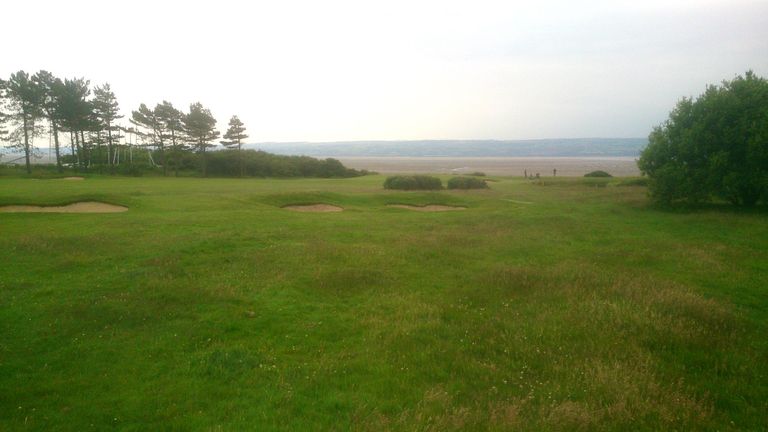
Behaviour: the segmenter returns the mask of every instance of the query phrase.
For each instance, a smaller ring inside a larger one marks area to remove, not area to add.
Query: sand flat
[[[532,175],[539,173],[543,177],[552,177],[556,168],[558,176],[574,176],[578,177],[595,170],[604,170],[615,176],[639,176],[640,172],[637,166],[635,157],[602,157],[593,157],[334,157],[348,167],[375,171],[385,174],[403,173],[408,174],[430,173],[459,175],[479,171],[489,175],[518,176],[522,177],[525,173]]]

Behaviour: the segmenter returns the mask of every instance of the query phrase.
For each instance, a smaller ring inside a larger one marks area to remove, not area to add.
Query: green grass
[[[743,213],[714,207],[697,211],[663,211],[648,205],[645,188],[583,178],[534,181],[501,178],[483,191],[402,192],[382,190],[383,176],[330,180],[115,178],[93,176],[80,182],[0,178],[0,204],[63,204],[80,200],[99,200],[131,207],[119,214],[0,214],[0,430],[763,430],[768,428],[768,220],[765,213]],[[390,203],[462,205],[467,211],[425,214],[386,206]],[[317,214],[288,212],[281,205],[327,203],[345,207],[342,213]]]

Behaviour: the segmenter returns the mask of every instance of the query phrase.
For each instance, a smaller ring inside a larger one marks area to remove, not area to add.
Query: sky
[[[125,113],[166,100],[185,110],[197,100],[212,110],[223,133],[229,118],[237,114],[246,125],[251,142],[438,139],[523,139],[595,137],[646,137],[653,126],[662,122],[681,97],[698,95],[711,85],[753,69],[759,76],[768,77],[768,1],[729,0],[439,1],[227,1],[95,1],[71,0],[63,1],[8,2],[2,5],[0,78],[19,70],[48,70],[60,77],[86,77],[93,84],[110,83]]]

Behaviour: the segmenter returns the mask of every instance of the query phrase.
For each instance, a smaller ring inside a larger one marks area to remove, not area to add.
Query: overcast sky
[[[143,101],[151,106],[165,99],[186,110],[191,102],[199,101],[212,110],[223,131],[230,116],[236,113],[247,124],[251,142],[392,139],[509,139],[583,137],[646,137],[652,126],[664,120],[679,97],[700,94],[708,83],[717,83],[749,70],[768,77],[768,0],[521,1],[278,1],[266,2],[204,1],[6,1],[2,6],[0,75],[4,78],[18,69],[33,72],[44,68],[61,77],[85,76],[94,84],[110,82],[126,115]]]

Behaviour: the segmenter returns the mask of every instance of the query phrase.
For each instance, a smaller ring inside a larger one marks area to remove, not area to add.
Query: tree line
[[[23,153],[27,172],[31,174],[31,160],[34,156],[33,138],[49,133],[52,138],[57,170],[61,173],[65,166],[71,166],[80,171],[138,163],[140,149],[143,162],[162,170],[163,175],[168,175],[169,166],[177,174],[183,162],[193,158],[202,175],[207,176],[207,163],[206,150],[212,148],[221,135],[216,128],[217,121],[210,111],[199,102],[191,104],[187,112],[177,109],[171,102],[163,101],[152,108],[143,103],[132,112],[127,125],[123,122],[116,96],[108,83],[94,86],[85,78],[60,78],[47,71],[42,70],[32,75],[24,71],[13,72],[7,80],[0,79],[0,140],[8,142],[7,147]],[[239,175],[246,173],[242,146],[243,140],[247,138],[245,125],[237,116],[233,116],[220,144],[229,149],[236,149],[239,156]]]

